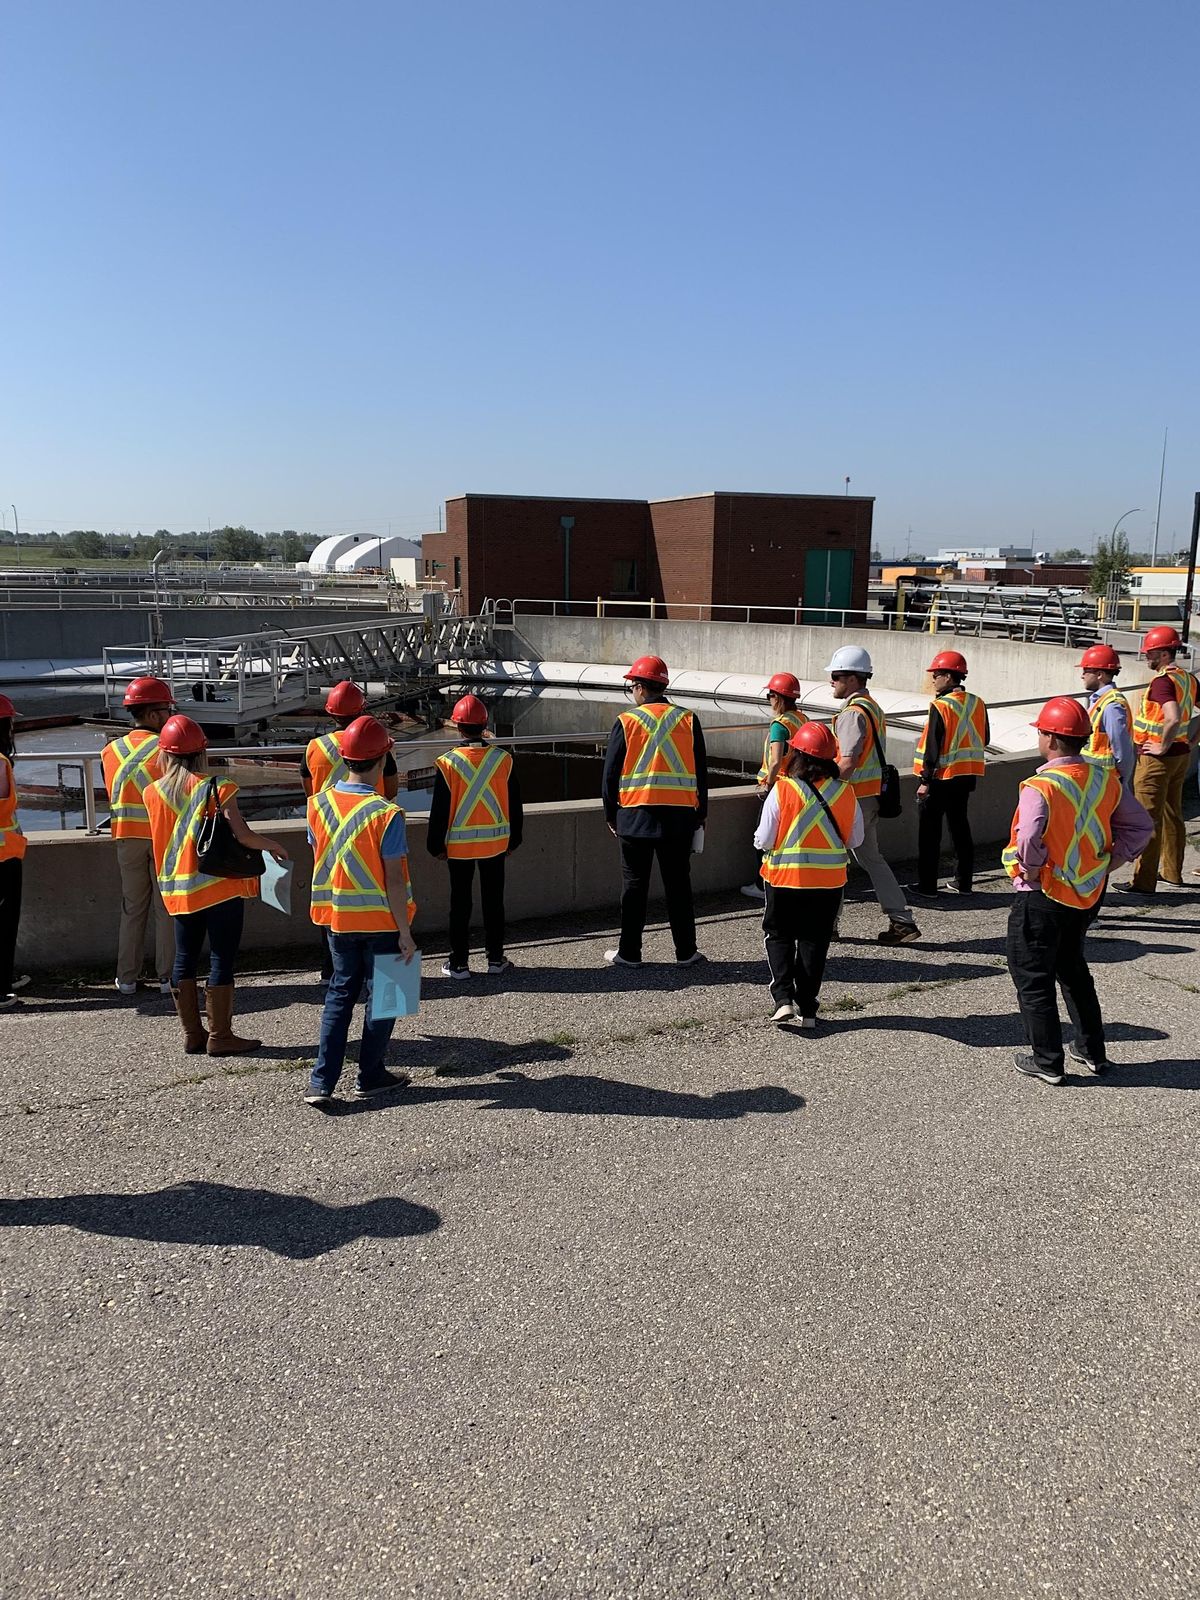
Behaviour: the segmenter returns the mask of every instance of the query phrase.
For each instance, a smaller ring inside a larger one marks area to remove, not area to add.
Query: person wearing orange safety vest
[[[640,966],[651,871],[657,858],[678,964],[691,965],[705,959],[697,949],[689,855],[701,846],[708,801],[707,761],[702,727],[694,714],[670,703],[665,694],[670,675],[662,658],[646,655],[635,660],[624,678],[631,686],[633,707],[619,715],[608,740],[601,785],[606,822],[618,840],[622,863],[621,932],[618,948],[604,952],[607,963]]]
[[[838,776],[836,740],[828,726],[809,721],[792,736],[788,762],[765,802],[753,843],[764,852],[761,873],[767,887],[763,926],[776,1024],[798,1022],[803,1029],[815,1029],[823,974],[847,876],[849,850],[863,841],[863,819],[852,786]]]
[[[1181,888],[1185,837],[1182,808],[1182,793],[1197,735],[1197,679],[1175,660],[1184,643],[1174,627],[1164,625],[1151,628],[1143,638],[1141,652],[1155,675],[1143,693],[1133,726],[1133,739],[1137,752],[1133,791],[1154,822],[1153,836],[1136,861],[1132,880],[1114,887],[1138,895],[1154,894],[1160,881]]]
[[[130,681],[122,702],[135,724],[130,732],[112,739],[102,750],[102,769],[110,806],[110,831],[115,843],[122,893],[115,986],[122,995],[135,996],[142,971],[147,923],[153,913],[155,940],[155,969],[161,993],[170,995],[175,944],[173,928],[157,886],[151,842],[150,824],[144,797],[146,788],[159,776],[158,735],[173,710],[172,688],[162,679],[142,676]]]
[[[353,721],[363,714],[366,702],[363,692],[352,681],[342,680],[329,689],[324,710],[334,721],[334,729],[308,742],[302,762],[302,785],[306,796],[311,796],[346,778],[348,774],[341,747],[345,731]],[[389,800],[395,799],[399,785],[398,770],[390,748],[383,765],[382,775],[376,786],[378,793]],[[331,978],[333,969],[326,927],[318,928],[322,946],[320,980],[323,985]]]
[[[213,782],[207,777],[207,739],[199,724],[177,713],[166,721],[159,734],[160,776],[144,790],[159,890],[174,925],[176,951],[172,974],[172,992],[184,1036],[186,1054],[237,1055],[258,1048],[260,1041],[238,1037],[232,1030],[234,1003],[234,965],[243,930],[244,900],[258,895],[258,878],[218,875],[201,869],[198,854],[200,832],[213,813]],[[236,801],[237,785],[225,780],[216,784],[215,803],[237,842],[249,850],[270,852],[278,862],[288,860],[287,847],[272,838],[253,832],[244,822]],[[207,1031],[200,1019],[197,977],[206,938],[211,952],[206,993]]]
[[[319,1048],[305,1099],[309,1105],[328,1107],[343,1069],[353,1008],[366,984],[367,1000],[358,1060],[355,1096],[363,1100],[401,1088],[409,1081],[407,1075],[389,1073],[384,1064],[395,1018],[373,1018],[371,1003],[374,961],[377,954],[398,954],[407,963],[419,956],[409,928],[416,910],[410,882],[404,811],[376,791],[392,741],[386,729],[375,717],[361,716],[347,726],[340,748],[347,775],[309,799],[307,810],[308,830],[313,849],[311,916],[315,923],[328,929],[333,968],[322,1015]]]
[[[990,739],[990,726],[985,703],[962,685],[969,667],[961,653],[950,650],[937,653],[928,669],[935,691],[928,718],[918,738],[913,769],[918,778],[917,799],[919,809],[917,881],[909,891],[925,898],[936,897],[941,890],[970,895],[973,886],[974,846],[968,815],[969,798],[985,768],[985,748]],[[956,856],[956,879],[940,886],[938,880],[943,817],[947,823]]]
[[[438,758],[426,836],[429,854],[447,861],[450,879],[449,954],[441,975],[461,981],[469,978],[470,927],[474,874],[478,867],[488,976],[499,976],[512,969],[504,953],[505,927],[504,889],[506,857],[521,846],[524,814],[511,755],[498,745],[484,742],[488,708],[475,695],[460,697],[451,714],[461,742]]]
[[[0,1010],[12,1009],[20,1004],[15,992],[29,983],[29,977],[15,975],[15,952],[22,905],[23,865],[27,842],[17,817],[18,798],[13,768],[16,751],[12,732],[17,710],[8,697],[0,693]]]
[[[776,672],[765,686],[766,699],[773,715],[764,742],[762,761],[757,776],[757,795],[761,801],[767,796],[788,756],[788,740],[809,719],[797,706],[797,699],[801,692],[799,680],[791,672]],[[740,892],[748,898],[762,902],[766,894],[760,878],[742,887]]]
[[[876,936],[883,945],[896,946],[917,940],[921,933],[906,898],[878,845],[877,830],[886,759],[886,717],[868,690],[874,667],[869,652],[861,646],[843,646],[833,651],[825,670],[830,675],[830,693],[843,707],[834,724],[839,776],[850,785],[859,804],[863,825],[863,839],[853,853],[856,864],[867,873],[881,908],[888,917],[888,926]]]
[[[1034,724],[1044,765],[1022,783],[1003,862],[1016,890],[1008,921],[1006,955],[1030,1051],[1015,1053],[1016,1070],[1054,1086],[1064,1081],[1064,1053],[1056,990],[1061,987],[1076,1034],[1069,1051],[1073,1060],[1095,1075],[1104,1071],[1107,1061],[1102,1014],[1084,948],[1086,934],[1097,913],[1109,872],[1142,850],[1154,827],[1143,807],[1123,787],[1113,767],[1088,758],[1082,752],[1093,731],[1088,713],[1076,700],[1058,696],[1046,703]]]
[[[1128,703],[1114,681],[1121,668],[1120,657],[1115,649],[1104,643],[1086,648],[1079,663],[1083,683],[1089,694],[1087,708],[1092,732],[1083,752],[1085,756],[1114,768],[1126,789],[1132,788],[1137,752],[1132,739],[1132,720]]]

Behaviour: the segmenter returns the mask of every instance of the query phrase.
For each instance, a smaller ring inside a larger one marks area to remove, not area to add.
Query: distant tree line
[[[296,562],[306,560],[319,541],[315,536],[293,530],[259,533],[242,525],[175,533],[161,528],[153,534],[103,533],[95,529],[22,535],[21,545],[52,547],[66,559],[98,560],[108,557],[150,561],[161,549],[168,559],[247,563],[262,561]]]

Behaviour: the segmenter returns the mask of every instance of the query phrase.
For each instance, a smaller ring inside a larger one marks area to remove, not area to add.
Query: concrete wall
[[[66,972],[79,968],[107,968],[114,960],[121,891],[115,853],[111,840],[63,834],[31,839],[25,862],[23,910],[17,947],[20,969]],[[509,919],[515,921],[607,907],[616,920],[620,881],[618,854],[597,799],[527,806],[524,845],[509,864],[507,900]],[[713,792],[704,854],[693,859],[693,881],[698,892],[731,890],[757,874],[757,859],[751,843],[759,806],[752,791],[744,787]],[[245,948],[294,951],[299,965],[311,963],[317,937],[308,917],[311,857],[301,821],[270,824],[270,830],[295,851],[294,911],[289,920],[256,902],[248,903]],[[425,819],[409,820],[410,860],[418,906],[417,938],[439,940],[448,926],[448,873],[425,850]],[[991,765],[971,804],[976,841],[993,844],[1007,838],[1018,783],[1036,764],[1031,760],[1012,760]],[[917,846],[913,779],[905,778],[905,815],[880,827],[884,852],[893,860],[912,860]]]
[[[147,645],[150,635],[152,608],[59,608],[8,609],[0,613],[0,660],[57,659],[100,659],[105,648]],[[163,607],[164,642],[191,637],[211,638],[273,630],[294,631],[337,625],[367,623],[375,614],[364,609],[351,611],[337,604],[307,607]]]
[[[542,660],[626,663],[645,653],[660,655],[672,670],[718,668],[729,673],[759,673],[765,681],[775,671],[790,670],[803,679],[819,679],[832,651],[842,644],[860,644],[870,650],[878,683],[891,689],[920,691],[931,656],[941,649],[960,649],[970,663],[969,687],[993,702],[1080,691],[1079,648],[873,629],[847,629],[779,624],[753,624],[548,617],[519,613],[515,623],[520,635]],[[1146,680],[1145,667],[1132,655],[1122,677],[1129,684]],[[517,657],[525,653],[516,642],[510,647]]]

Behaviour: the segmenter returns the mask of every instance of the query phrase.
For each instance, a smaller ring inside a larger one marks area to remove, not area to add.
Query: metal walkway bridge
[[[275,629],[211,639],[186,639],[136,652],[121,648],[104,651],[104,696],[106,712],[118,712],[126,686],[132,677],[147,673],[164,679],[171,687],[176,703],[205,723],[236,727],[314,704],[324,689],[340,680],[399,685],[441,667],[481,660],[493,654],[493,618],[414,613],[362,619],[353,617],[340,624],[309,630]]]

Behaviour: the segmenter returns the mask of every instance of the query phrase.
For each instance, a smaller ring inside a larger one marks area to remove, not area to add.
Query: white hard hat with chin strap
[[[859,646],[842,646],[834,651],[830,661],[823,670],[827,673],[841,672],[852,673],[866,678],[873,674],[872,660],[867,650]]]

